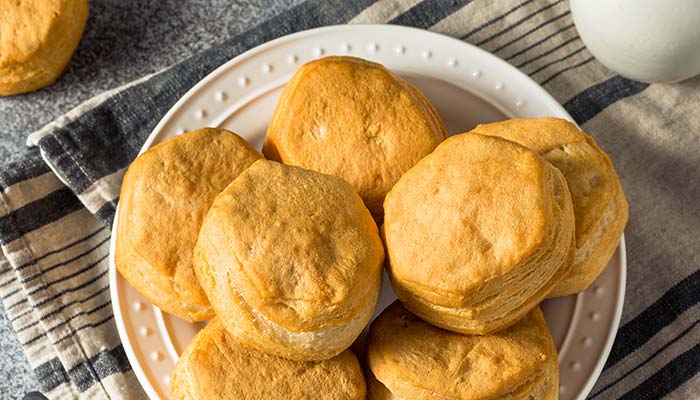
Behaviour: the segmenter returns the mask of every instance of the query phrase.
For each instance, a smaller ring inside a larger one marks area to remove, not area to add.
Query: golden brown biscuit
[[[572,250],[574,223],[571,200],[563,174],[531,150],[504,139],[473,134],[461,134],[449,138],[407,172],[387,195],[385,202],[385,220],[383,228],[388,255],[389,274],[395,292],[409,310],[434,325],[465,334],[484,334],[505,328],[514,323],[540,302],[562,278],[569,267]]]
[[[331,358],[350,346],[368,322],[376,306],[381,286],[381,269],[384,253],[376,225],[361,199],[348,183],[337,177],[261,159],[244,172],[216,198],[202,226],[195,252],[195,267],[197,275],[217,314],[228,331],[245,345],[267,353],[295,360],[318,360]]]
[[[532,119],[518,119],[477,126],[473,131],[484,135],[499,136],[521,144],[534,150],[560,170],[566,178],[573,202],[576,226],[575,230],[576,250],[573,266],[565,278],[554,289],[548,297],[557,297],[580,292],[586,289],[602,271],[614,252],[628,219],[628,206],[621,184],[610,159],[596,144],[592,138],[581,131],[573,124],[565,120],[556,118],[534,118]]]
[[[413,400],[430,399],[459,400],[498,399],[527,400],[531,399],[556,400],[558,393],[558,363],[556,350],[541,311],[536,307],[517,323],[505,330],[487,336],[466,336],[441,329],[427,324],[409,312],[397,301],[386,309],[371,325],[368,340],[367,358],[372,377],[368,378],[369,384],[370,400],[409,399]]]
[[[53,83],[64,70],[80,40],[88,13],[88,0],[24,0],[20,1],[4,0],[0,2],[0,96],[5,96],[32,91]]]
[[[266,354],[240,346],[225,331],[216,317],[203,330],[199,332],[180,357],[176,365],[169,391],[173,400],[260,399],[299,399],[364,400],[366,395],[365,381],[357,359],[354,354],[346,350],[330,360],[311,362],[298,362]]]
[[[202,221],[217,194],[247,167],[262,156],[244,140],[233,133],[222,129],[205,128],[175,137],[153,147],[138,157],[130,166],[124,177],[120,197],[115,259],[118,270],[144,297],[164,311],[174,314],[189,321],[205,320],[213,316],[213,311],[195,276],[192,264],[192,253]]]
[[[300,68],[285,87],[269,126],[262,152],[270,159],[341,177],[347,181],[356,189],[375,218],[380,222],[383,214],[382,205],[385,195],[404,172],[430,152],[446,137],[444,125],[434,108],[417,89],[386,69],[381,65],[358,58],[332,56],[309,62]]]

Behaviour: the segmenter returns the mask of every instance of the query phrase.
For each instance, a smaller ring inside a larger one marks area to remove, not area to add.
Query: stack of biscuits
[[[627,220],[627,203],[611,161],[593,140],[571,123],[553,118],[514,120],[477,126],[473,131],[449,137],[435,108],[417,89],[377,63],[350,57],[326,57],[303,65],[284,88],[260,154],[236,134],[222,129],[205,128],[175,137],[147,150],[132,163],[124,178],[119,208],[115,258],[118,270],[138,291],[161,309],[191,322],[210,320],[181,355],[170,385],[170,395],[175,399],[491,399],[556,399],[558,394],[557,352],[538,304],[545,298],[582,292],[603,269],[612,255]],[[359,358],[349,349],[373,318],[381,290],[384,266],[398,300],[373,320]]]

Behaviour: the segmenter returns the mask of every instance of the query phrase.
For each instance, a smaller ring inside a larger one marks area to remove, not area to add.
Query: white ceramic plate
[[[478,123],[495,121],[513,117],[554,116],[571,119],[564,109],[543,89],[521,72],[491,54],[458,40],[423,30],[397,26],[343,25],[316,29],[297,33],[266,43],[229,61],[201,81],[176,103],[160,122],[144,145],[143,150],[183,132],[205,126],[226,128],[238,133],[259,149],[281,89],[298,67],[309,60],[332,54],[357,56],[382,63],[414,84],[430,99],[441,115],[450,134],[468,131]],[[560,399],[584,399],[600,373],[612,345],[621,315],[625,283],[625,249],[624,239],[606,269],[592,286],[582,294],[544,302],[543,310],[559,352],[560,374]],[[110,262],[111,294],[115,317],[122,342],[134,371],[150,398],[167,398],[169,379],[179,354],[203,324],[190,324],[162,312],[137,293],[116,271],[113,258],[114,240]],[[377,314],[395,299],[385,275],[385,282]]]

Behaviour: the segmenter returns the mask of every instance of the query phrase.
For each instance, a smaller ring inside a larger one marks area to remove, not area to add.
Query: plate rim
[[[616,299],[617,303],[613,315],[612,323],[598,363],[591,374],[578,397],[578,400],[584,400],[591,392],[602,372],[608,359],[616,338],[621,322],[625,299],[627,278],[627,268],[626,245],[625,236],[623,232],[618,243],[618,247],[620,254],[619,258],[620,268],[620,273],[618,285],[618,295]]]
[[[139,151],[138,156],[153,146],[153,142],[164,132],[164,127],[173,116],[179,112],[181,107],[193,97],[205,86],[220,75],[226,73],[230,67],[278,45],[319,34],[341,31],[351,32],[362,31],[405,31],[452,42],[459,46],[464,46],[506,69],[529,83],[537,91],[536,96],[547,100],[553,108],[558,110],[562,117],[576,123],[563,106],[546,90],[529,76],[499,57],[481,48],[447,35],[409,26],[378,24],[340,24],[309,29],[285,35],[261,44],[245,51],[222,64],[209,73],[194,85],[170,107],[153,129]],[[160,396],[153,386],[139,360],[131,343],[124,320],[117,285],[118,274],[115,262],[115,254],[116,234],[119,204],[117,204],[111,231],[109,261],[109,271],[110,297],[115,321],[120,340],[136,378],[150,399],[160,399]],[[612,323],[610,327],[598,362],[582,388],[577,399],[582,400],[591,392],[602,372],[613,346],[620,325],[624,303],[627,274],[627,262],[625,236],[623,232],[618,245],[619,253],[619,280],[615,299],[617,303],[613,312]],[[488,102],[506,114],[499,105]],[[577,294],[578,303],[582,294]]]

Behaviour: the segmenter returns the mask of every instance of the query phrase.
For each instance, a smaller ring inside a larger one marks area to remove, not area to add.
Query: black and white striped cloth
[[[604,371],[589,399],[700,399],[700,97],[700,77],[682,83],[649,85],[626,80],[600,65],[585,48],[574,27],[567,2],[560,0],[446,0],[310,1],[171,68],[95,98],[30,137],[33,149],[23,161],[2,167],[0,174],[0,243],[5,259],[0,258],[0,296],[45,394],[51,398],[144,398],[131,370],[115,328],[108,291],[107,263],[109,236],[122,174],[160,118],[191,86],[221,64],[251,47],[293,32],[324,25],[347,23],[387,23],[415,26],[459,38],[498,55],[534,78],[558,99],[584,130],[594,136],[615,162],[630,202],[630,221],[626,231],[628,247],[628,285],[622,324]]]

